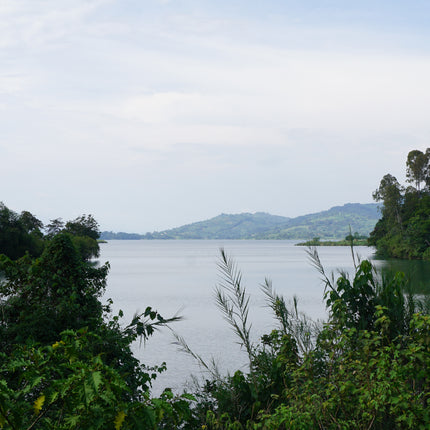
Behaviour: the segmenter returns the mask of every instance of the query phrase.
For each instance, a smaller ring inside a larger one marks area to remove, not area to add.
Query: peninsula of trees
[[[430,147],[424,152],[415,149],[409,152],[406,162],[406,175],[408,186],[402,186],[393,175],[387,174],[383,177],[378,188],[373,194],[375,201],[382,202],[382,217],[377,223],[369,238],[369,244],[375,246],[379,255],[407,259],[423,259],[430,260]]]

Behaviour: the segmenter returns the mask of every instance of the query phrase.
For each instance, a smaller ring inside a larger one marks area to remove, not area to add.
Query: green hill
[[[148,233],[142,237],[145,239],[253,239],[262,234],[284,224],[289,221],[289,218],[269,214],[261,212],[253,214],[249,213],[235,214],[222,214],[208,220],[198,222],[172,229],[160,232]]]
[[[353,233],[357,232],[360,235],[368,236],[381,216],[378,210],[378,204],[367,204],[349,203],[342,206],[337,206],[325,211],[297,217],[289,220],[285,224],[278,227],[257,237],[259,239],[310,239],[316,237],[323,239],[333,239],[337,240],[342,239],[349,234],[350,228]]]
[[[377,204],[369,204],[349,203],[342,206],[337,206],[325,211],[293,218],[273,215],[264,212],[235,214],[222,214],[210,219],[159,232],[146,233],[145,235],[105,232],[101,233],[101,239],[109,240],[114,239],[242,239],[310,239],[314,238],[339,240],[349,234],[350,229],[360,235],[368,236],[373,229],[380,216]]]

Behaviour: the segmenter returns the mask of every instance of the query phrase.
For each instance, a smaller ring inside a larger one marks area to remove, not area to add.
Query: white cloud
[[[262,52],[261,57],[268,61],[260,61],[257,48],[254,67],[242,68],[235,65],[204,63],[182,68],[183,80],[195,82],[196,92],[155,92],[151,94],[137,94],[120,99],[111,105],[101,109],[116,117],[132,121],[137,129],[155,136],[158,132],[159,144],[187,141],[198,143],[242,144],[260,142],[285,143],[285,130],[302,128],[320,130],[339,135],[347,133],[359,134],[403,132],[427,133],[429,129],[426,108],[430,102],[430,85],[427,78],[430,72],[430,62],[429,58],[334,55],[282,51]],[[249,52],[245,51],[243,57],[247,63]]]
[[[213,12],[186,4],[179,10],[174,2],[135,2],[70,0],[62,2],[47,1],[4,1],[0,6],[0,54],[2,61],[0,76],[0,145],[7,150],[2,152],[3,174],[12,185],[3,198],[33,198],[25,192],[25,184],[38,178],[53,202],[62,186],[76,203],[85,192],[82,187],[98,178],[111,190],[112,199],[120,199],[137,213],[143,208],[136,201],[153,201],[153,219],[172,202],[184,213],[200,206],[219,212],[242,207],[273,211],[286,215],[320,209],[323,200],[347,198],[349,185],[360,198],[376,187],[378,178],[391,169],[396,174],[404,169],[404,157],[413,146],[428,145],[430,134],[427,111],[430,100],[430,55],[425,49],[396,50],[394,41],[384,45],[387,35],[363,28],[329,27],[298,20],[292,24],[288,17],[258,19]],[[226,197],[222,194],[233,183],[233,190],[244,199],[236,205],[234,193]],[[279,198],[280,187],[285,187],[285,200]],[[52,216],[68,216],[58,209]],[[293,189],[298,182],[303,185],[300,191]],[[152,227],[134,228],[140,232]],[[49,192],[53,176],[56,183]]]
[[[28,87],[28,78],[21,76],[15,76],[8,74],[6,75],[0,75],[0,95],[7,95],[21,93]]]
[[[52,43],[57,43],[66,36],[74,35],[77,29],[82,30],[85,26],[83,20],[90,14],[108,1],[104,0],[95,0],[85,1],[81,0],[54,2],[47,0],[32,0],[28,1],[12,0],[5,0],[0,8],[0,16],[2,24],[0,26],[0,34],[7,37],[2,37],[2,44],[3,48],[9,46],[25,48],[29,47],[46,49]]]
[[[152,124],[167,123],[172,122],[177,114],[181,115],[185,111],[195,111],[200,99],[199,95],[187,94],[183,94],[175,92],[166,92],[147,95],[135,96],[126,99],[119,108],[117,112],[120,116],[145,123]]]

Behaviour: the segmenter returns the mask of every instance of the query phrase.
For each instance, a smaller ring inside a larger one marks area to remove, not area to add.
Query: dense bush
[[[136,359],[131,350],[132,343],[138,339],[147,339],[156,328],[181,319],[177,317],[166,319],[149,307],[125,326],[121,325],[122,314],[113,317],[110,310],[111,301],[103,306],[100,299],[105,289],[108,265],[97,268],[83,259],[69,232],[59,232],[49,239],[40,258],[32,259],[28,254],[15,260],[0,254],[0,269],[4,277],[0,282],[0,428],[11,429],[35,428],[46,429],[104,429],[189,428],[193,421],[190,407],[191,395],[176,396],[167,389],[159,398],[150,398],[151,383],[161,371],[165,370],[165,364],[150,369]]]
[[[233,375],[208,381],[198,394],[201,404],[207,408],[198,410],[207,429],[396,429],[426,429],[430,425],[430,318],[426,313],[418,312],[420,303],[404,291],[404,276],[400,273],[391,278],[380,278],[368,260],[357,265],[353,280],[343,273],[334,284],[326,275],[316,253],[313,249],[310,253],[314,263],[326,281],[326,302],[329,312],[329,321],[319,326],[311,322],[293,305],[289,310],[283,298],[275,294],[267,280],[263,289],[280,325],[261,339],[260,344],[247,349],[247,329],[242,325],[243,317],[247,318],[247,294],[240,284],[241,276],[228,259],[222,259],[229,275],[224,286],[224,309],[230,309],[231,322],[249,354],[250,365],[248,374],[238,371]]]

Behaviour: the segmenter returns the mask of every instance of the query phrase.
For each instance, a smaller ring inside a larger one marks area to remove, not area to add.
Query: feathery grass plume
[[[181,351],[191,356],[197,361],[199,365],[208,371],[212,374],[213,373],[211,368],[204,360],[200,355],[196,353],[190,348],[188,344],[184,338],[174,331],[172,329],[172,333],[176,340],[176,341],[172,343],[175,344],[179,346]]]
[[[294,296],[291,304],[288,306],[283,296],[277,294],[273,288],[271,280],[266,277],[264,284],[261,284],[261,291],[265,294],[268,305],[272,310],[276,318],[280,324],[282,333],[291,335],[296,341],[301,354],[304,354],[310,351],[313,347],[313,342],[320,330],[319,323],[311,320],[302,312],[298,312],[298,298]]]
[[[246,349],[250,363],[252,362],[253,348],[250,338],[251,324],[248,324],[249,302],[249,296],[242,284],[242,275],[231,257],[227,256],[226,251],[222,248],[220,249],[221,257],[218,266],[221,276],[221,280],[215,290],[215,298],[217,307],[221,310],[224,318],[229,324],[240,339],[238,343]]]
[[[268,305],[272,310],[276,318],[281,325],[283,335],[291,332],[291,316],[283,296],[279,296],[273,289],[271,280],[266,277],[264,283],[260,285],[262,292],[265,294]],[[296,297],[293,298],[296,300]]]
[[[224,249],[220,249],[221,257],[218,266],[221,276],[221,281],[215,289],[215,298],[216,304],[222,312],[224,319],[232,326],[235,333],[239,336],[240,340],[239,344],[245,347],[249,358],[249,364],[251,368],[253,352],[253,346],[250,340],[250,331],[251,325],[248,325],[249,301],[249,297],[241,283],[242,279],[241,273],[237,268],[233,260],[225,254]],[[206,370],[214,380],[221,384],[224,384],[224,376],[221,375],[218,365],[212,356],[210,362],[205,361],[202,356],[192,350],[184,338],[177,333],[169,326],[175,339],[173,343],[177,345],[180,351],[185,353],[194,358],[200,367]],[[197,378],[194,378],[195,385],[198,386]]]
[[[335,286],[334,274],[332,272],[330,279],[326,273],[321,261],[317,250],[315,246],[310,246],[306,251],[311,264],[318,272],[322,276],[321,280],[325,283],[325,288],[324,292],[326,293],[328,288],[329,289],[336,293],[337,292]]]

